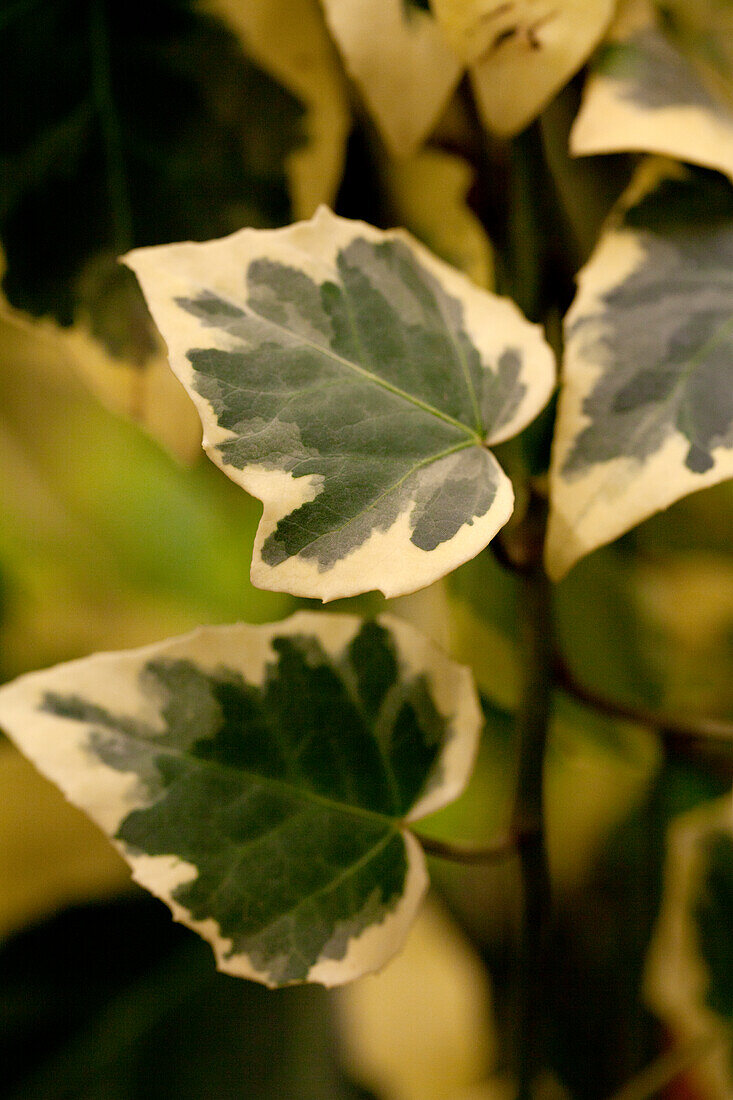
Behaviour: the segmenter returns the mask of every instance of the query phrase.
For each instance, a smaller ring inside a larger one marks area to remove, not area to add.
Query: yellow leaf
[[[432,130],[459,80],[463,67],[449,47],[432,15],[400,0],[322,0],[328,23],[349,72],[359,89],[391,153],[396,156],[408,156],[415,152]]]
[[[401,952],[377,975],[371,975],[338,991],[337,1006],[346,1060],[353,1075],[386,1100],[444,1100],[482,1080],[495,1056],[494,1024],[489,1014],[490,994],[486,972],[453,921],[431,900],[424,907]]]
[[[433,9],[458,57],[469,66],[478,108],[486,126],[500,136],[513,136],[531,122],[555,94],[585,62],[603,35],[613,15],[616,0],[432,0]]]
[[[706,1002],[711,980],[710,966],[701,949],[698,909],[706,897],[705,877],[709,870],[709,845],[716,838],[729,838],[733,827],[733,802],[729,793],[718,800],[707,802],[677,817],[668,830],[664,885],[660,909],[648,952],[644,980],[645,999],[664,1022],[678,1046],[700,1045],[700,1055],[691,1069],[694,1093],[708,1100],[729,1100],[731,1093],[730,1022],[720,1018]],[[729,936],[729,928],[720,928],[721,938]]]
[[[0,324],[8,332],[26,333],[27,340],[35,344],[42,361],[47,364],[55,362],[68,378],[78,378],[112,411],[132,420],[179,461],[189,465],[199,457],[201,449],[201,428],[194,406],[168,365],[162,343],[159,339],[155,350],[141,362],[111,356],[94,336],[85,320],[65,329],[49,318],[37,322],[0,301]]]
[[[404,226],[443,259],[463,271],[477,284],[491,290],[493,283],[493,256],[490,242],[482,225],[467,203],[467,197],[474,180],[473,170],[462,157],[436,149],[425,148],[410,158],[387,160],[384,166],[385,184],[396,222]]]
[[[5,936],[68,905],[106,896],[130,887],[130,875],[125,863],[101,832],[79,811],[72,807],[54,785],[42,777],[22,755],[8,745],[0,746],[0,879],[3,885],[0,895],[0,936]]]

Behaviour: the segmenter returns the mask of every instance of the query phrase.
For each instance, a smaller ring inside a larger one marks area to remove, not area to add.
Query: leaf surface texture
[[[481,717],[470,675],[398,620],[367,624],[350,617],[303,613],[286,622],[266,627],[239,626],[210,628],[142,650],[96,656],[19,679],[0,693],[0,721],[24,752],[114,839],[139,882],[168,903],[176,916],[212,942],[221,969],[274,986],[307,979],[335,985],[380,966],[400,946],[426,887],[425,859],[405,822],[428,813],[459,794],[473,765]]]
[[[330,599],[378,587],[390,597],[423,587],[479,552],[506,520],[512,509],[512,486],[485,445],[514,435],[545,404],[553,384],[552,355],[538,329],[526,322],[512,303],[480,290],[399,231],[386,233],[336,217],[323,207],[313,220],[280,231],[244,232],[218,242],[139,251],[127,258],[143,285],[151,310],[169,346],[171,364],[196,401],[203,421],[207,451],[229,476],[266,503],[251,570],[254,582],[262,587]]]

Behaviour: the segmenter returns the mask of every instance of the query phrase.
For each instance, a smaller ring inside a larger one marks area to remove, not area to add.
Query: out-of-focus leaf
[[[0,722],[23,751],[111,836],[133,869],[135,879],[169,904],[176,918],[193,927],[212,944],[220,969],[274,986],[305,980],[337,985],[380,967],[398,950],[415,915],[427,883],[421,848],[404,822],[417,820],[459,795],[472,769],[481,719],[470,673],[398,619],[366,624],[353,617],[305,613],[266,628],[241,625],[207,628],[142,650],[98,655],[24,677],[0,690]]]
[[[733,481],[727,481],[682,499],[666,510],[657,514],[635,529],[629,538],[634,548],[638,548],[644,556],[658,556],[663,553],[694,552],[725,556],[733,543]]]
[[[663,18],[666,30],[697,68],[714,93],[721,96],[733,108],[733,6],[726,0],[657,0],[657,5]]]
[[[0,748],[0,875],[4,887],[0,895],[0,938],[68,905],[110,895],[130,886],[129,868],[85,816],[68,804],[56,787],[41,777],[26,759],[5,742]]]
[[[614,699],[650,707],[667,706],[665,695],[666,676],[660,667],[657,650],[660,622],[651,612],[643,593],[643,573],[636,557],[616,546],[610,546],[583,560],[556,588],[554,604],[558,647],[577,678],[588,687]]]
[[[549,858],[554,880],[561,894],[575,891],[592,876],[599,854],[613,834],[647,798],[661,765],[661,752],[658,737],[646,728],[601,717],[567,700],[558,699],[552,726],[547,765],[546,799]]]
[[[560,577],[580,558],[686,494],[729,478],[733,472],[733,355],[733,187],[711,173],[681,170],[681,178],[665,179],[625,212],[621,226],[607,231],[579,278],[579,291],[567,319],[565,365],[551,469],[551,509],[547,548],[547,565],[552,576]]]
[[[724,554],[697,551],[640,562],[633,582],[637,599],[652,627],[649,649],[662,678],[665,710],[669,713],[696,714],[713,717],[733,718],[733,684],[730,677],[733,664],[733,565],[729,551]]]
[[[131,419],[183,464],[191,464],[200,455],[201,431],[199,419],[189,397],[170,369],[160,340],[152,342],[143,362],[112,356],[106,349],[106,342],[96,339],[87,324],[81,322],[65,328],[48,319],[37,321],[0,304],[0,322],[9,336],[13,327],[26,331],[25,341],[40,348],[44,361],[58,361],[60,370],[71,379],[78,375],[104,404],[114,411]],[[134,290],[144,315],[140,320],[143,326],[151,323],[139,289],[135,285]],[[117,265],[119,271],[127,270]]]
[[[668,1025],[677,1041],[685,1043],[707,1034],[720,1040],[692,1071],[708,1099],[721,1100],[730,1096],[733,1088],[733,1054],[731,1050],[733,1024],[733,803],[730,795],[678,817],[669,830],[663,902],[648,959],[646,983],[647,999]]]
[[[545,983],[548,999],[548,1017],[554,1036],[554,1069],[575,1097],[611,1096],[658,1056],[663,1039],[659,1026],[643,1002],[643,977],[645,961],[660,902],[663,875],[664,839],[669,822],[676,816],[718,795],[725,787],[700,767],[665,763],[632,814],[621,820],[595,856],[590,874],[583,875],[582,888],[557,897],[556,922],[547,956],[549,964]],[[594,780],[589,775],[585,786],[591,788]]]
[[[192,394],[205,424],[205,448],[228,476],[264,501],[265,509],[255,545],[252,578],[260,586],[328,600],[378,588],[390,597],[428,585],[480,551],[509,517],[513,504],[511,484],[486,446],[516,434],[546,403],[554,382],[553,356],[539,329],[527,323],[513,303],[475,287],[465,276],[439,261],[401,230],[386,232],[332,215],[324,206],[313,220],[275,231],[244,231],[224,240],[137,251],[127,260],[139,276],[155,318],[168,343],[172,366]]]
[[[438,149],[426,148],[409,158],[391,159],[384,164],[385,185],[395,224],[402,225],[441,258],[469,276],[473,282],[487,289],[493,288],[493,256],[490,242],[480,221],[468,206],[467,197],[475,175],[466,160]]]
[[[253,983],[244,983],[214,971],[208,946],[172,921],[164,905],[142,895],[118,902],[73,909],[4,943],[0,952],[0,1057],[3,1067],[3,1095],[9,1100],[189,1100],[364,1100],[366,1095],[350,1086],[339,1067],[329,995],[317,987],[290,988],[275,994]]]
[[[627,13],[597,56],[584,92],[583,104],[572,128],[570,140],[571,153],[582,155],[626,151],[657,153],[718,170],[733,178],[733,113],[710,94],[689,62],[664,35],[655,23],[652,5],[642,4],[640,12]]]
[[[329,27],[343,56],[346,67],[353,78],[391,153],[398,157],[412,155],[429,135],[459,80],[463,67],[449,47],[436,20],[426,6],[400,0],[322,0]]]
[[[479,111],[488,129],[503,136],[515,135],[532,121],[554,95],[584,63],[600,39],[613,15],[616,0],[513,0],[505,4],[493,0],[432,0],[432,7],[457,55],[469,66]]]
[[[293,607],[290,600],[253,589],[247,578],[248,563],[241,547],[252,541],[259,507],[206,462],[184,471],[138,431],[101,407],[58,353],[58,345],[33,326],[12,324],[0,315],[0,562],[4,584],[4,612],[0,627],[0,676],[4,677],[100,649],[138,645],[191,628],[207,618],[259,620],[276,617]]]
[[[246,53],[307,107],[304,122],[305,143],[288,154],[285,163],[289,184],[293,220],[310,217],[321,203],[332,204],[340,180],[350,119],[345,81],[318,0],[207,0],[207,10],[218,16],[240,36]]]
[[[191,0],[153,0],[144,7],[101,0],[51,0],[41,5],[16,4],[4,11],[0,65],[4,74],[4,124],[0,150],[4,179],[0,216],[0,234],[8,262],[3,286],[11,304],[37,315],[50,313],[63,324],[71,324],[88,295],[84,288],[100,256],[119,254],[130,247],[185,238],[203,239],[244,226],[287,223],[291,214],[286,172],[287,157],[303,142],[301,102],[245,55],[234,35]],[[150,334],[134,332],[137,314],[133,308],[125,341],[144,349]]]
[[[414,925],[403,951],[378,975],[368,977],[338,992],[336,1004],[346,1063],[352,1077],[370,1087],[381,1100],[447,1100],[483,1079],[492,1066],[497,1054],[491,1008],[491,992],[486,971],[453,921],[436,903],[429,900]]]

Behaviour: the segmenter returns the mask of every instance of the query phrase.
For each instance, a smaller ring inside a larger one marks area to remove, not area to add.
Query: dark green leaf
[[[12,7],[3,14],[0,61],[3,74],[4,122],[0,144],[0,233],[8,264],[3,286],[12,304],[36,314],[51,314],[68,325],[81,307],[93,305],[98,267],[129,247],[181,239],[203,239],[244,226],[282,224],[291,215],[283,161],[301,141],[302,108],[293,96],[245,57],[235,36],[191,0],[152,0],[144,6],[108,0],[51,0]]]

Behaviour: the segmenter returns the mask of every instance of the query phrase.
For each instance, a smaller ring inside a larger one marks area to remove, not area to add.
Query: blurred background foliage
[[[311,214],[320,201],[383,226],[402,224],[485,287],[494,281],[495,256],[483,225],[501,221],[502,153],[493,148],[494,177],[476,176],[488,156],[462,89],[452,101],[428,148],[398,161],[385,150],[347,85],[314,0],[120,3],[115,0],[14,0],[0,8],[0,65],[4,74],[4,123],[0,137],[0,234],[5,262],[0,320],[0,679],[99,650],[139,646],[209,622],[277,620],[302,601],[253,589],[248,579],[250,548],[260,509],[200,455],[199,422],[165,362],[136,286],[114,257],[132,246],[217,236],[246,225],[276,226]],[[209,948],[172,923],[165,909],[133,888],[123,864],[100,834],[10,747],[0,746],[0,1005],[4,1096],[19,1100],[185,1098],[327,1100],[478,1100],[510,1096],[502,1045],[510,1028],[513,931],[518,901],[516,866],[467,867],[431,861],[436,895],[400,957],[382,974],[332,996],[317,988],[270,991],[214,973]],[[712,770],[678,754],[665,757],[659,737],[647,727],[598,713],[558,692],[547,774],[549,848],[558,906],[552,953],[558,967],[543,982],[549,1020],[547,1097],[607,1095],[654,1055],[664,1040],[642,997],[644,958],[659,904],[665,831],[672,818],[729,788],[733,761],[723,753]],[[579,681],[603,696],[670,712],[733,718],[733,589],[731,485],[722,485],[686,499],[580,563],[556,590],[559,647]],[[512,712],[517,700],[516,580],[490,554],[483,554],[437,586],[390,604],[474,668],[485,702],[486,728],[476,773],[465,796],[425,825],[435,836],[488,842],[506,827],[514,793]],[[348,603],[361,611],[381,611],[387,601],[372,595]]]

